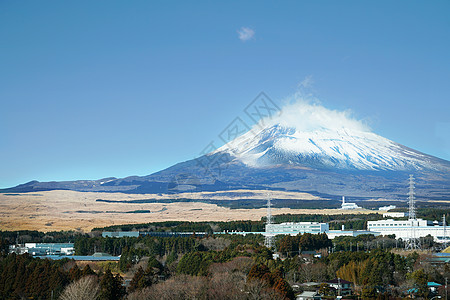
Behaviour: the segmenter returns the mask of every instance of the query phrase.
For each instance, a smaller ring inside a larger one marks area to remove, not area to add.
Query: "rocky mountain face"
[[[0,191],[11,193],[62,189],[83,191],[141,193],[177,193],[187,191],[212,191],[236,189],[275,189],[307,192],[329,198],[336,198],[342,195],[360,199],[379,198],[394,199],[405,199],[407,191],[407,179],[410,173],[415,175],[417,184],[417,196],[423,200],[450,200],[450,162],[417,151],[380,136],[350,121],[350,126],[340,125],[339,119],[323,122],[309,122],[307,126],[282,119],[273,119],[264,126],[260,124],[213,152],[198,158],[177,164],[164,170],[143,177],[133,176],[121,179],[109,178],[94,181],[40,182],[35,181]]]

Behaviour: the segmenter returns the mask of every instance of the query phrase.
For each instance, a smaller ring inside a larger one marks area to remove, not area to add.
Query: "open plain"
[[[252,209],[232,209],[214,204],[203,203],[199,201],[206,198],[220,200],[237,200],[237,195],[241,194],[240,199],[255,197],[260,199],[265,196],[266,191],[247,191],[243,190],[205,193],[192,193],[178,194],[176,198],[172,195],[107,193],[81,192],[57,190],[29,193],[7,194],[0,194],[0,230],[37,230],[46,232],[64,230],[89,231],[93,228],[121,224],[132,224],[165,221],[222,221],[245,220],[259,220],[266,215],[266,208]],[[337,209],[304,209],[272,208],[272,214],[332,214],[355,213],[369,213],[374,211],[363,209],[359,210],[345,211]],[[307,200],[317,200],[321,198],[305,193],[288,192],[272,192],[272,198]],[[159,200],[174,200],[170,203],[136,203],[131,201],[148,199]],[[181,198],[194,200],[190,202],[175,202]]]

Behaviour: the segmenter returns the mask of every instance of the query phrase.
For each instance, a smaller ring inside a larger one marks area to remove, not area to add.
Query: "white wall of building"
[[[316,234],[327,232],[329,229],[328,223],[308,222],[285,222],[287,223],[274,224],[266,225],[266,234],[270,234],[274,235],[281,234],[288,234],[294,236],[300,233],[301,234],[307,233]]]
[[[395,234],[396,239],[401,238],[404,240],[412,238],[412,228],[414,225],[414,232],[415,238],[424,237],[428,235],[434,236],[433,237],[436,242],[444,242],[444,226],[437,225],[432,222],[421,219],[413,220],[399,220],[387,219],[389,220],[368,221],[368,230],[371,231],[378,232],[382,235],[390,235]],[[447,240],[449,239],[448,237],[449,233],[448,226],[445,229],[445,235]]]

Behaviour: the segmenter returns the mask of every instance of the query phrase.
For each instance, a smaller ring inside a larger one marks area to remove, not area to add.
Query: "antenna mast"
[[[406,250],[410,249],[412,250],[416,249],[420,249],[420,240],[416,238],[416,228],[414,227],[418,226],[418,222],[416,217],[415,198],[415,191],[414,193],[415,185],[414,176],[410,173],[409,180],[409,189],[408,196],[409,202],[409,211],[410,231],[410,235],[405,245]]]
[[[269,192],[268,191],[266,195],[267,201],[267,205],[266,203],[267,209],[266,224],[265,233],[266,231],[265,240],[265,246],[268,248],[272,248],[273,244],[273,239],[274,237],[271,232],[272,230],[273,218],[271,212],[271,208],[272,206],[271,201],[271,197]]]

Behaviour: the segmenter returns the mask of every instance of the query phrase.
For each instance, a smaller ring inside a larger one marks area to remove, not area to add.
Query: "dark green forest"
[[[437,295],[444,296],[442,288],[433,295],[425,285],[430,281],[445,285],[445,279],[450,276],[450,264],[434,264],[426,252],[404,252],[404,243],[393,236],[362,235],[355,237],[340,237],[330,240],[326,234],[306,234],[294,236],[276,236],[274,249],[264,247],[264,237],[259,234],[238,235],[226,234],[216,235],[212,232],[235,231],[257,232],[264,230],[264,218],[260,221],[211,222],[165,222],[116,226],[96,229],[88,233],[74,232],[0,231],[0,299],[294,299],[296,294],[308,289],[301,283],[310,282],[322,283],[320,291],[324,298],[334,299],[338,292],[323,282],[340,277],[353,283],[353,299],[402,298],[408,296],[408,290],[414,290],[415,297],[430,298]],[[121,258],[118,262],[100,263],[96,265],[80,264],[69,258],[54,260],[34,258],[28,254],[20,255],[8,253],[9,245],[17,242],[74,242],[77,255],[91,255],[95,252],[104,252]],[[291,222],[306,221],[329,222],[329,227],[363,229],[367,221],[380,218],[379,214],[355,215],[326,216],[318,215],[281,215],[275,217],[275,222]],[[189,236],[156,236],[146,235],[138,237],[106,238],[101,237],[101,230],[137,230],[153,232],[194,232]],[[437,209],[421,210],[421,216],[434,220],[444,212]],[[422,250],[434,250],[437,246],[431,236],[421,239]]]

